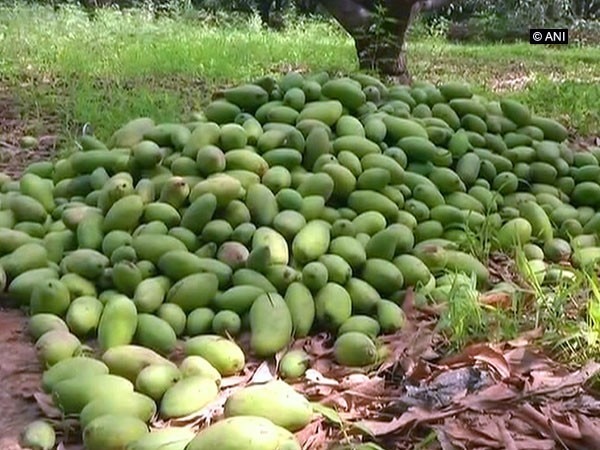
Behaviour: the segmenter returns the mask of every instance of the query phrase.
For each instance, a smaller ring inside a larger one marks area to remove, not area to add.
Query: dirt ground
[[[0,308],[0,450],[20,450],[21,448],[18,444],[18,437],[20,432],[27,424],[40,416],[40,412],[32,395],[39,389],[41,379],[41,367],[37,360],[34,348],[27,332],[27,318],[20,310]]]
[[[37,360],[33,344],[27,332],[27,317],[22,311],[6,306],[6,300],[0,296],[0,450],[19,450],[18,437],[22,429],[30,422],[42,416],[33,396],[39,388],[41,381],[41,367]],[[40,148],[33,150],[23,150],[18,147],[18,140],[29,130],[38,126],[21,120],[19,112],[19,102],[0,81],[0,170],[12,176],[18,176],[29,163],[34,161],[48,159],[54,150],[53,139],[49,137],[41,139]],[[46,124],[44,128],[53,129]]]
[[[56,151],[58,127],[56,118],[50,117],[42,119],[32,118],[24,120],[20,112],[23,108],[22,101],[0,80],[0,172],[4,172],[12,177],[17,177],[27,165],[33,162],[51,159]],[[35,135],[38,141],[38,145],[31,149],[20,148],[19,141],[24,135]]]

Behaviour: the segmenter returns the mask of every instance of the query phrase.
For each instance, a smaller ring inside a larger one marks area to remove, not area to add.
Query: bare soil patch
[[[39,390],[41,379],[41,367],[38,362],[34,348],[27,332],[27,318],[20,310],[0,308],[0,449],[5,450],[19,450],[18,439],[19,434],[26,425],[40,416],[40,412],[32,395]]]
[[[56,121],[50,114],[43,120],[25,119],[22,114],[23,106],[16,89],[0,81],[0,171],[14,177],[19,176],[23,169],[33,162],[51,159],[55,153],[57,140],[57,130]],[[32,134],[38,139],[38,145],[30,149],[21,148],[19,142],[22,137]]]

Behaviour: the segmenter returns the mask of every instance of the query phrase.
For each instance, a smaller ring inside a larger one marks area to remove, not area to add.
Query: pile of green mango
[[[470,238],[489,232],[497,249],[511,251],[519,244],[538,273],[546,273],[546,261],[590,265],[600,260],[600,148],[575,152],[566,143],[567,129],[555,120],[537,115],[525,105],[509,98],[494,102],[475,94],[466,83],[387,85],[365,73],[336,78],[324,72],[304,75],[292,71],[277,80],[269,77],[218,92],[204,109],[185,123],[157,123],[151,118],[137,118],[119,128],[106,143],[86,134],[79,139],[77,149],[61,159],[30,164],[18,180],[0,175],[0,289],[30,311],[29,330],[44,368],[43,388],[64,413],[78,416],[87,450],[198,450],[208,448],[262,450],[299,448],[291,433],[306,425],[312,416],[309,404],[282,381],[239,391],[225,405],[225,418],[197,434],[186,429],[170,428],[148,432],[152,418],[177,419],[196,413],[219,397],[221,378],[241,373],[247,357],[236,341],[243,333],[250,333],[250,353],[263,359],[284,351],[292,341],[322,330],[333,333],[333,357],[338,364],[354,367],[372,366],[386,354],[377,337],[402,329],[405,319],[401,305],[409,287],[420,296],[444,301],[451,293],[451,272],[474,278],[478,290],[489,288],[487,265],[465,250]],[[281,379],[299,379],[310,366],[310,357],[301,350],[287,351],[278,365]],[[55,438],[42,423],[34,423],[22,436],[36,448],[52,448]],[[186,358],[177,365],[168,358],[181,342]]]

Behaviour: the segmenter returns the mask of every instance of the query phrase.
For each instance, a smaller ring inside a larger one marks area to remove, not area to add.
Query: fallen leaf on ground
[[[256,370],[253,375],[248,384],[259,384],[266,383],[275,379],[276,369],[276,362],[269,359],[262,362]]]

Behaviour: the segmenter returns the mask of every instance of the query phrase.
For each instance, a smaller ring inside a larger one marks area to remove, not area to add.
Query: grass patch
[[[138,116],[149,115],[158,120],[170,121],[181,120],[182,115],[201,106],[218,86],[238,83],[267,74],[299,68],[316,68],[333,71],[353,69],[353,44],[341,31],[329,23],[300,21],[293,24],[283,33],[263,29],[257,20],[224,19],[204,20],[200,17],[156,18],[141,10],[122,12],[111,10],[100,11],[96,20],[91,22],[83,11],[75,8],[63,8],[57,12],[41,7],[0,8],[0,72],[5,74],[4,82],[13,88],[20,101],[26,119],[35,118],[40,107],[60,111],[64,133],[76,132],[86,122],[91,123],[99,137],[104,139],[124,122]]]
[[[187,12],[173,17],[156,18],[146,10],[121,11],[101,10],[95,21],[90,21],[83,10],[73,7],[65,7],[58,10],[36,6],[0,7],[0,73],[4,74],[2,81],[19,101],[24,120],[42,119],[46,112],[59,113],[61,134],[76,133],[84,123],[91,123],[99,137],[105,138],[122,123],[137,116],[150,115],[157,120],[180,120],[187,112],[198,109],[218,87],[292,69],[342,71],[356,70],[357,64],[352,40],[333,22],[293,18],[283,33],[261,28],[258,18],[216,17]],[[442,82],[454,79],[463,79],[474,84],[480,93],[492,97],[508,92],[529,103],[537,113],[559,118],[583,135],[597,132],[600,122],[596,106],[600,101],[600,49],[571,46],[559,49],[521,44],[481,45],[461,45],[449,44],[437,38],[416,37],[409,42],[409,64],[415,78]]]
[[[447,270],[436,274],[436,284],[434,288],[421,291],[427,301],[436,306],[440,314],[437,328],[447,339],[447,352],[451,353],[462,350],[467,345],[479,342],[499,342],[513,339],[526,332],[555,359],[569,365],[577,366],[600,358],[600,285],[597,262],[583,263],[578,255],[579,249],[576,245],[573,256],[574,266],[568,263],[543,260],[524,251],[525,245],[519,244],[508,252],[501,250],[497,237],[498,230],[492,221],[488,221],[477,233],[465,227],[459,243],[459,249],[489,263],[490,273],[496,277],[488,288],[478,288],[476,276]]]
[[[597,274],[597,267],[589,266],[577,267],[556,263],[527,259],[521,246],[517,246],[511,256],[514,260],[513,273],[514,282],[500,282],[482,295],[477,291],[475,281],[462,274],[447,274],[453,280],[449,289],[438,290],[438,301],[442,300],[445,304],[438,327],[447,335],[451,350],[457,351],[474,342],[495,342],[513,339],[524,331],[539,330],[538,343],[555,359],[569,365],[576,366],[600,358],[600,285]]]

